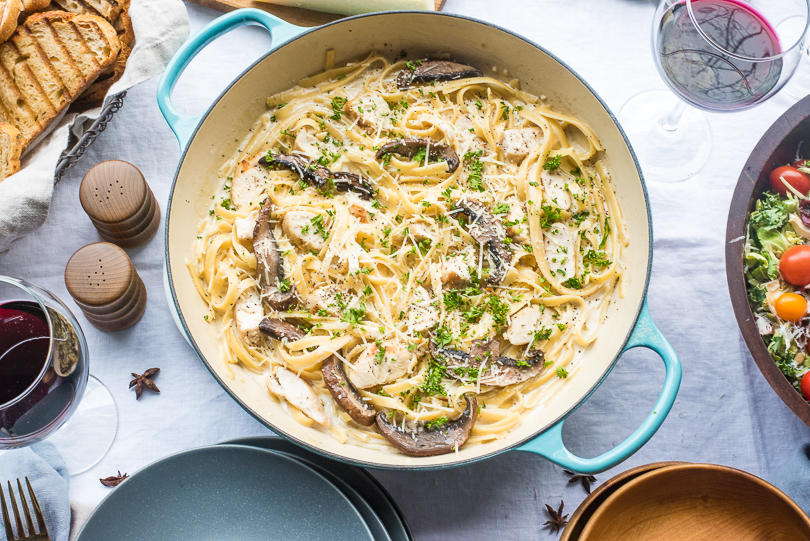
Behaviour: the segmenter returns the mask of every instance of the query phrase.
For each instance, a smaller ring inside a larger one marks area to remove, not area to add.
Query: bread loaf
[[[12,125],[5,123],[0,123],[0,182],[19,171],[20,167],[20,158],[22,151],[22,137],[19,131]]]
[[[57,11],[31,15],[0,48],[0,121],[12,124],[22,133],[23,150],[41,134],[53,120],[106,70],[114,64],[120,49],[120,42],[112,25],[100,16],[80,15]]]
[[[19,16],[22,10],[22,4],[21,0],[0,0],[0,42],[7,40],[12,34],[16,28]]]

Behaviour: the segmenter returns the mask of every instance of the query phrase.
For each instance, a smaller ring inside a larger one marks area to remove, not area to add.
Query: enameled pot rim
[[[171,186],[167,205],[164,237],[165,245],[165,270],[174,307],[189,342],[210,373],[227,393],[247,412],[255,419],[278,434],[307,449],[341,462],[368,468],[391,470],[439,470],[470,464],[513,450],[533,440],[568,416],[587,400],[608,376],[623,353],[643,309],[649,284],[652,266],[653,246],[653,230],[649,197],[640,165],[627,136],[615,116],[605,102],[579,74],[555,55],[536,43],[516,33],[497,25],[467,16],[437,12],[409,11],[385,11],[345,18],[320,26],[305,30],[300,34],[276,46],[272,46],[270,50],[250,65],[224,89],[200,118],[182,151]],[[221,379],[202,353],[190,332],[178,302],[170,264],[169,237],[172,203],[178,178],[191,144],[207,118],[233,86],[266,58],[278,51],[325,28],[356,20],[377,17],[394,17],[407,14],[431,17],[446,17],[484,26],[505,33],[530,45],[559,64],[578,80],[598,102],[608,115],[624,141],[639,177],[645,205],[646,222],[648,227],[648,245],[645,275],[641,298],[620,349],[598,381],[570,408],[541,430],[507,447],[495,450],[479,456],[448,463],[419,465],[409,464],[384,464],[355,459],[327,451],[279,429],[251,408]]]

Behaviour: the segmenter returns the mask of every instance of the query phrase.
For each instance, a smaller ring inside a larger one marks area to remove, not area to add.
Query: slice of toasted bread
[[[91,7],[83,0],[53,0],[53,6],[54,10],[60,10],[76,14],[100,15],[96,10]]]
[[[122,2],[115,0],[83,0],[84,3],[88,5],[109,21],[112,22],[118,17],[122,9]]]
[[[22,0],[23,11],[27,14],[31,14],[45,10],[50,4],[50,0]]]
[[[132,47],[135,40],[134,30],[131,19],[127,11],[125,9],[115,21],[113,25],[122,44],[125,44]]]
[[[9,38],[16,28],[19,16],[22,10],[22,4],[21,0],[0,0],[0,42],[4,41]]]
[[[19,171],[20,167],[20,158],[22,151],[22,136],[18,130],[10,124],[6,123],[0,123],[0,182]]]
[[[0,45],[0,101],[4,107],[0,115],[22,132],[24,148],[40,135],[56,117],[115,62],[121,47],[113,26],[103,18],[90,15],[78,15],[58,11],[40,13],[28,17],[7,42]]]
[[[115,63],[103,73],[98,78],[86,91],[82,93],[77,101],[82,102],[102,101],[106,96],[107,92],[112,86],[116,82],[122,78],[131,50],[127,44],[121,43],[121,49]]]

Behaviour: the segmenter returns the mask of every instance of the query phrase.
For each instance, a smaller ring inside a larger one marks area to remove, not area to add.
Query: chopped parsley
[[[499,202],[493,211],[493,214],[506,214],[510,212],[510,205],[507,203],[503,202]]]
[[[567,370],[566,370],[562,367],[558,367],[556,371],[556,375],[560,378],[567,378],[568,374]]]
[[[606,256],[605,252],[598,252],[591,249],[583,256],[583,262],[594,266],[601,267],[605,267],[610,266],[611,262]]]
[[[556,170],[560,167],[561,161],[561,155],[556,155],[556,156],[548,158],[543,165],[544,170],[552,171]]]
[[[357,308],[349,308],[344,311],[343,317],[341,317],[341,320],[348,323],[352,325],[359,325],[366,315],[366,307],[362,300]]]
[[[334,120],[340,120],[343,109],[345,105],[348,101],[348,99],[340,96],[337,96],[331,100],[331,106],[334,113],[330,118]]]
[[[286,278],[279,282],[278,289],[283,293],[289,292],[291,288],[291,284],[290,281]]]
[[[431,431],[439,430],[443,427],[448,423],[448,419],[445,415],[434,420],[426,421],[425,426],[428,430],[433,430]]]
[[[468,151],[464,156],[464,161],[471,161],[470,166],[470,171],[468,179],[470,183],[470,188],[479,192],[484,191],[483,176],[483,164],[479,158],[483,155],[483,150],[480,149],[474,152]]]
[[[603,237],[598,247],[600,249],[604,248],[606,244],[609,235],[611,231],[611,229],[608,216],[606,217],[604,223]]]
[[[572,277],[563,282],[562,285],[568,288],[573,289],[577,289],[577,290],[582,288],[582,283],[580,278]]]
[[[572,217],[574,221],[577,226],[579,225],[586,220],[589,215],[589,211],[583,211],[573,215]]]
[[[377,340],[376,343],[378,350],[374,357],[376,364],[380,364],[383,362],[386,351],[386,348],[382,344],[381,340]]]
[[[541,209],[544,214],[540,220],[540,225],[542,229],[548,229],[554,223],[561,220],[562,216],[560,208],[546,204],[542,204]]]
[[[442,383],[442,379],[446,376],[446,366],[436,360],[432,360],[429,365],[422,384],[419,388],[425,395],[430,396],[437,395],[446,396],[446,390]]]
[[[321,235],[322,239],[325,241],[329,238],[329,234],[326,230],[323,221],[323,216],[319,214],[314,217],[310,220],[311,224],[315,227],[315,232]]]
[[[417,163],[421,163],[425,162],[425,159],[427,155],[427,151],[426,147],[422,147],[415,153],[412,159],[413,161]]]
[[[408,61],[406,63],[406,68],[412,72],[415,72],[417,67],[422,65],[422,61],[417,59],[418,60]]]
[[[450,345],[454,340],[453,336],[450,330],[447,326],[443,325],[438,327],[434,335],[434,339],[438,348],[441,348]]]

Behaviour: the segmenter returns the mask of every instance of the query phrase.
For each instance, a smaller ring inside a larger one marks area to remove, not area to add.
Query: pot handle
[[[183,44],[168,64],[158,84],[157,93],[157,102],[164,117],[174,132],[183,151],[203,115],[190,116],[179,113],[171,102],[171,94],[178,79],[192,59],[212,41],[236,28],[253,24],[262,26],[270,32],[273,40],[273,46],[279,45],[303,32],[306,28],[295,26],[273,15],[257,9],[247,8],[236,10],[219,17],[202,28]]]
[[[642,447],[658,430],[673,406],[680,385],[682,374],[681,364],[674,350],[652,321],[645,301],[635,327],[624,351],[637,347],[646,347],[659,354],[665,365],[666,373],[663,388],[653,410],[637,430],[615,448],[595,458],[582,458],[575,455],[566,448],[562,439],[562,428],[565,418],[534,439],[521,446],[517,450],[534,452],[571,471],[587,474],[598,473],[614,467],[628,458]]]

